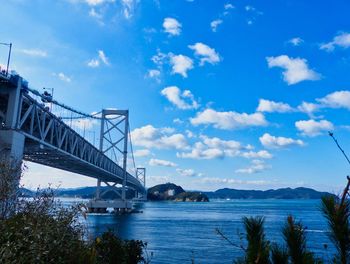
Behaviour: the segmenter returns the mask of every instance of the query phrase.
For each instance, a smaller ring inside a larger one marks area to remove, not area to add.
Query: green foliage
[[[90,249],[83,239],[83,229],[77,219],[78,208],[65,209],[54,202],[53,196],[49,193],[44,193],[30,201],[24,201],[18,202],[18,210],[16,214],[0,222],[0,257],[1,263],[50,263],[54,262],[61,263],[90,263]]]
[[[244,217],[243,222],[246,232],[246,237],[248,244],[246,251],[246,256],[245,258],[247,263],[251,263],[264,264],[269,263],[269,242],[266,240],[264,230],[264,217]]]
[[[107,230],[101,237],[97,237],[93,245],[92,245],[96,252],[96,257],[97,263],[131,264],[145,262],[145,260],[143,257],[143,249],[146,245],[142,241],[136,240],[124,241],[115,236],[113,232]]]
[[[305,229],[301,222],[296,222],[292,216],[288,216],[286,223],[282,230],[283,236],[288,248],[288,252],[291,260],[291,263],[296,264],[306,264],[319,263],[319,261],[315,259],[313,254],[307,248]]]
[[[142,241],[125,241],[120,239],[110,231],[106,232],[102,236],[91,243],[85,240],[86,234],[84,227],[81,223],[82,209],[83,205],[79,205],[69,208],[62,207],[59,203],[55,202],[52,192],[44,192],[39,194],[32,200],[17,201],[17,212],[10,217],[0,220],[0,263],[57,263],[106,264],[110,263],[123,264],[127,264],[148,263],[143,257],[143,252],[146,246]]]
[[[350,232],[349,223],[350,205],[348,200],[340,200],[339,198],[331,196],[327,196],[322,198],[321,209],[326,219],[327,219],[330,230],[329,236],[331,240],[334,244],[338,254],[334,258],[334,263],[340,263],[344,264],[349,263],[350,245]]]
[[[284,247],[279,246],[278,244],[274,243],[271,247],[271,263],[274,264],[288,264],[288,258],[289,258],[287,249]]]

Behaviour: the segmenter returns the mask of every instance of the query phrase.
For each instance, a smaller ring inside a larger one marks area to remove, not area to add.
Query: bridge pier
[[[0,94],[8,98],[7,102],[0,110],[1,121],[0,128],[0,161],[1,165],[0,172],[0,217],[6,217],[12,213],[15,209],[15,201],[17,197],[19,183],[22,171],[21,168],[24,151],[25,137],[24,135],[17,131],[18,115],[20,106],[19,103],[21,94],[20,91],[22,84],[22,78],[18,78],[17,82],[17,86],[14,85],[10,88],[0,84]]]
[[[90,200],[87,204],[88,209],[90,214],[91,213],[107,213],[107,209],[109,208],[114,210],[114,213],[124,213],[131,212],[133,208],[133,205],[131,201],[115,200]]]

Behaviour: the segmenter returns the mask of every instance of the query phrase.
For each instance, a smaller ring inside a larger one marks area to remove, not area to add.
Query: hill
[[[327,192],[319,192],[313,189],[309,188],[300,187],[295,189],[289,188],[283,188],[274,190],[272,189],[264,191],[258,190],[242,190],[225,188],[212,192],[203,192],[211,199],[319,199],[323,196],[328,195],[334,195]]]
[[[200,192],[187,192],[180,186],[176,185],[172,183],[165,183],[167,184],[163,184],[157,185],[148,189],[147,196],[148,200],[155,201],[162,201],[167,200],[180,201],[203,202],[207,202],[209,201],[208,197],[204,194]]]

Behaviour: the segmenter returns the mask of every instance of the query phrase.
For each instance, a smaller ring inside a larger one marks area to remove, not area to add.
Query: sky
[[[7,0],[1,4],[0,42],[13,43],[11,67],[27,80],[30,86],[39,90],[43,87],[53,87],[56,100],[88,113],[93,113],[105,108],[129,109],[132,141],[137,165],[147,169],[147,186],[173,181],[188,190],[214,190],[219,188],[262,189],[305,186],[338,193],[344,185],[350,166],[327,133],[332,130],[346,152],[350,154],[350,73],[350,2],[343,0],[330,1],[252,0],[59,0]],[[29,163],[21,183],[28,187],[46,186],[50,183],[64,188],[96,185],[95,179]],[[6,64],[7,46],[0,46],[0,64]]]

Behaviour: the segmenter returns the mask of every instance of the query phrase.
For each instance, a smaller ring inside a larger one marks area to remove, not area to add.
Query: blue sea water
[[[214,231],[217,227],[232,241],[239,246],[245,241],[240,239],[243,230],[241,221],[243,216],[265,216],[265,227],[267,238],[271,241],[282,243],[281,229],[288,215],[293,215],[296,219],[301,220],[307,228],[308,246],[311,250],[328,262],[334,250],[327,236],[327,227],[326,222],[320,211],[320,200],[213,200],[208,203],[156,202],[147,202],[139,205],[143,212],[126,215],[88,215],[87,225],[92,237],[97,236],[106,230],[111,229],[124,239],[139,239],[148,243],[148,253],[153,255],[151,263],[157,264],[190,263],[193,258],[196,263],[231,263],[236,258],[243,255],[243,250],[230,245]],[[324,244],[329,245],[326,250]]]

